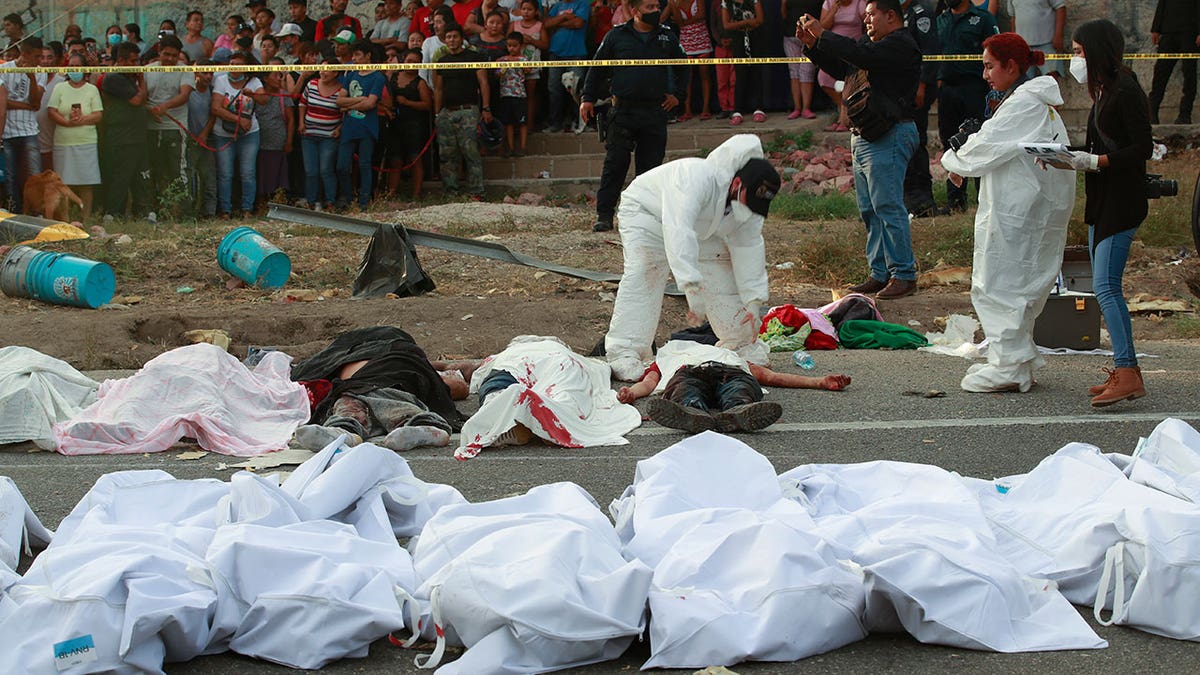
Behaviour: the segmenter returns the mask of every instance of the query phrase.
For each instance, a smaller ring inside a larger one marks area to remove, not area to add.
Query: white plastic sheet
[[[51,429],[54,424],[71,419],[94,401],[99,384],[81,373],[67,363],[26,347],[10,346],[0,349],[0,444],[33,441],[42,449],[52,449]]]
[[[438,669],[439,675],[453,674],[546,672],[616,658],[644,628],[646,599],[652,573],[645,565],[623,559],[616,534],[589,494],[572,483],[559,483],[535,487],[524,495],[496,501],[445,507],[429,521],[419,538],[411,545],[416,571],[423,581],[415,596],[430,606],[422,625],[426,639],[437,639],[443,631],[446,643],[466,645],[464,656]],[[440,646],[431,665],[435,665],[442,652]]]
[[[53,533],[45,528],[29,506],[14,482],[6,476],[0,476],[0,594],[18,578],[15,571],[19,563],[22,550],[31,553],[31,546],[43,547],[51,541]]]
[[[1138,446],[1125,472],[1132,481],[1154,488],[1193,503],[1200,503],[1200,432],[1183,421],[1173,418],[1168,418],[1159,424],[1145,441]]]
[[[975,483],[982,505],[1007,558],[1030,575],[1056,581],[1065,596],[1075,603],[1092,606],[1099,621],[1130,626],[1172,638],[1200,640],[1200,607],[1194,601],[1200,591],[1200,506],[1129,480],[1115,463],[1090,445],[1075,443],[1063,447],[1026,475],[1002,479],[1010,488],[1004,493],[983,482]]]
[[[729,665],[745,660],[790,661],[831,650],[864,637],[862,575],[840,563],[833,551],[816,532],[815,524],[803,508],[784,497],[770,462],[740,441],[712,432],[707,432],[687,439],[639,463],[635,481],[611,507],[628,554],[654,567],[654,582],[649,593],[651,656],[642,668]]]
[[[251,456],[285,448],[295,429],[307,421],[309,414],[308,396],[302,386],[289,380],[291,357],[281,352],[269,352],[252,372],[231,355],[214,345],[202,343],[171,350],[149,361],[139,372],[129,378],[105,381],[99,389],[98,400],[69,421],[54,425],[53,438],[57,450],[65,455],[162,452],[184,437],[195,438],[203,449],[228,455]]]
[[[1016,652],[1100,648],[1106,646],[1051,582],[1029,578],[1002,556],[983,513],[971,492],[955,476],[935,466],[879,461],[861,464],[800,466],[779,477],[810,510],[821,534],[846,552],[865,574],[867,605],[865,622],[871,631],[906,631],[922,642],[1001,652]]]
[[[624,434],[641,425],[641,415],[636,408],[619,402],[611,385],[611,371],[605,362],[577,354],[554,337],[518,336],[503,351],[486,359],[472,376],[471,392],[475,393],[493,370],[505,370],[518,381],[504,390],[491,394],[476,413],[463,425],[455,458],[462,460],[474,457],[517,423],[521,423],[539,437],[560,446],[573,448],[627,444]]]

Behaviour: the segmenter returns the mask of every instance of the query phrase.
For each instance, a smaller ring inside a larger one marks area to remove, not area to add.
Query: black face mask
[[[645,12],[641,14],[641,21],[646,24],[652,26],[659,26],[661,15],[661,11],[655,11],[653,12]]]

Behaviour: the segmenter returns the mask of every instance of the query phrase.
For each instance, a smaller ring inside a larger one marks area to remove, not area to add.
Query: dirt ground
[[[231,278],[216,265],[215,250],[230,223],[161,225],[151,231],[149,224],[109,224],[109,234],[129,233],[134,242],[120,246],[114,236],[42,247],[73,252],[112,264],[118,277],[113,309],[86,310],[0,296],[0,343],[27,345],[84,369],[138,368],[154,356],[186,343],[181,333],[194,329],[224,329],[232,338],[231,352],[242,357],[249,345],[278,347],[299,358],[315,353],[343,330],[386,323],[407,329],[433,358],[480,357],[500,350],[515,334],[554,334],[585,353],[604,335],[617,285],[579,280],[526,267],[427,248],[417,250],[423,267],[439,286],[435,292],[416,298],[352,300],[350,291],[367,237],[263,219],[248,222],[290,255],[294,276],[282,291],[226,287]],[[556,263],[611,272],[622,269],[619,236],[590,232],[591,213],[585,204],[553,207],[476,203],[455,203],[370,213],[361,217],[387,222],[401,222],[415,228],[500,241],[515,250]],[[772,302],[813,308],[831,300],[830,285],[856,281],[863,270],[861,259],[847,267],[844,276],[815,286],[803,271],[812,224],[770,219],[766,231]],[[1126,283],[1130,292],[1195,302],[1186,280],[1200,277],[1195,251],[1174,265],[1180,250],[1140,248],[1135,251]],[[933,331],[936,317],[971,312],[968,272],[958,271],[959,281],[946,285],[926,285],[913,297],[880,304],[886,320]],[[1194,315],[1140,315],[1135,318],[1135,334],[1140,340],[1197,337]],[[861,251],[862,227],[857,221],[822,223],[823,236],[847,244],[847,250]],[[659,337],[684,326],[685,303],[681,298],[666,298]],[[313,290],[316,300],[290,300]]]

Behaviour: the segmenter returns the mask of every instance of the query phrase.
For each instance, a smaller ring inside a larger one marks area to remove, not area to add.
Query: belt
[[[625,98],[621,98],[613,96],[613,106],[619,108],[642,108],[644,109],[661,107],[661,101],[645,100],[633,100]]]
[[[450,106],[443,106],[443,109],[447,111],[453,111],[466,110],[471,109],[476,107],[476,104],[462,104],[464,105]]]

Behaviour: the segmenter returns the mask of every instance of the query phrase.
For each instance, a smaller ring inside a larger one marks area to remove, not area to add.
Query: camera
[[[1163,178],[1161,174],[1146,174],[1145,179],[1145,191],[1147,199],[1157,199],[1163,197],[1172,197],[1178,195],[1179,187],[1177,180]]]
[[[949,138],[947,143],[952,150],[957,151],[966,143],[969,138],[981,128],[982,122],[976,118],[968,118],[961,123],[956,134]]]

